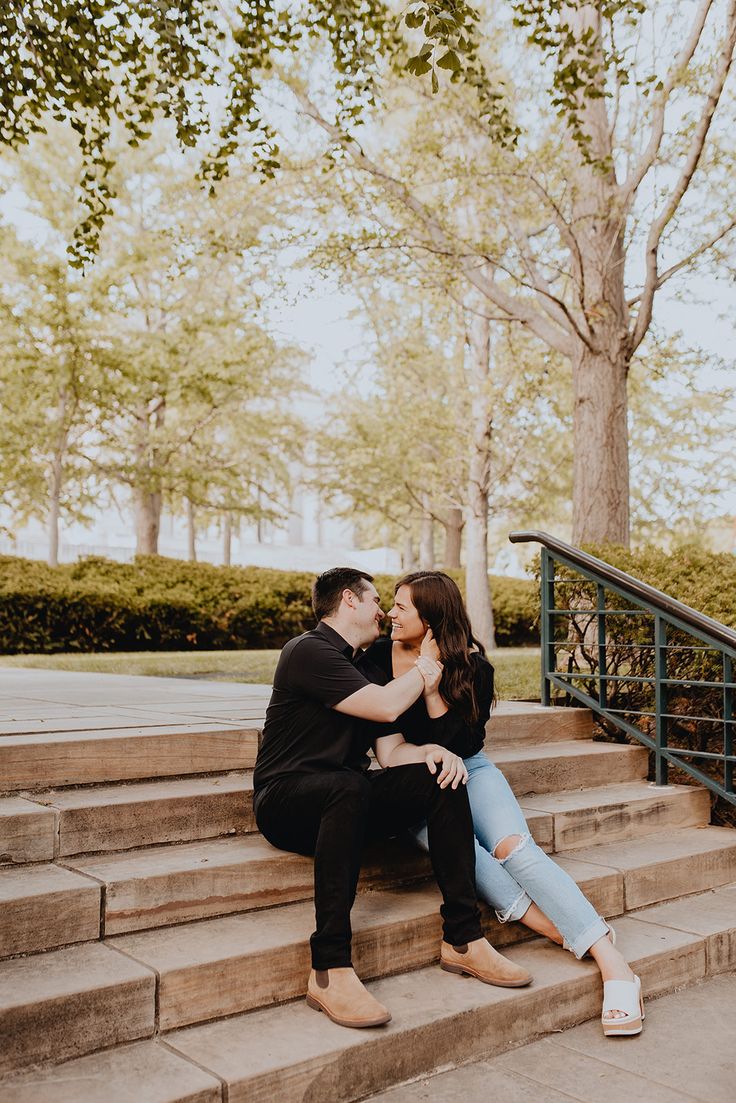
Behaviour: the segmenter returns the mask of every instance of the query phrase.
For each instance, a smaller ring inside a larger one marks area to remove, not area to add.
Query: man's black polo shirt
[[[316,628],[289,641],[283,649],[274,675],[273,692],[268,708],[254,774],[255,795],[274,779],[299,773],[312,773],[347,768],[361,770],[368,767],[366,752],[370,745],[367,727],[332,707],[371,683],[353,664],[353,648],[327,624],[320,622]]]

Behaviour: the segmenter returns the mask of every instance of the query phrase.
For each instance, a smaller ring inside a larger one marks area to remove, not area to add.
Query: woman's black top
[[[398,732],[402,733],[406,741],[418,745],[433,743],[443,746],[464,758],[475,754],[482,749],[485,737],[485,728],[492,706],[494,686],[494,670],[488,660],[478,652],[471,652],[471,660],[474,666],[475,691],[479,712],[478,720],[471,725],[452,707],[442,716],[435,718],[429,716],[422,696],[391,725],[376,725],[374,738]],[[393,641],[383,636],[373,644],[356,663],[361,672],[370,680],[378,684],[386,684],[393,679],[392,653]]]

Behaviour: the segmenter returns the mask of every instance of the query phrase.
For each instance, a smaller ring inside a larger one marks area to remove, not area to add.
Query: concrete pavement
[[[685,990],[646,1003],[647,1016],[642,1034],[634,1038],[606,1039],[596,1019],[521,1047],[487,1061],[479,1062],[373,1096],[368,1103],[487,1103],[488,1099],[512,1103],[628,1103],[733,1103],[736,1098],[736,973],[712,978]]]

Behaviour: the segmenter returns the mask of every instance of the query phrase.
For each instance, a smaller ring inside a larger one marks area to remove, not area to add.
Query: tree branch
[[[655,290],[659,289],[670,278],[690,265],[730,233],[736,226],[736,215],[726,225],[709,239],[702,243],[685,257],[658,275]],[[641,300],[643,292],[627,300],[627,306],[631,307]]]
[[[402,182],[380,167],[367,156],[357,141],[345,134],[335,125],[329,122],[301,89],[289,84],[291,89],[306,115],[313,119],[339,146],[347,152],[356,166],[382,182],[386,191],[419,219],[437,249],[456,259],[462,275],[486,297],[513,320],[525,326],[548,345],[565,356],[573,356],[574,340],[572,332],[549,320],[529,304],[502,290],[495,281],[481,275],[477,267],[479,257],[465,253],[459,253],[451,238],[434,215]],[[483,265],[489,262],[489,258],[484,257],[480,260]]]
[[[693,134],[680,176],[663,210],[653,223],[649,232],[646,249],[646,275],[640,306],[630,344],[630,354],[635,351],[643,339],[651,322],[654,298],[658,280],[658,249],[664,230],[676,212],[690,184],[699,163],[708,133],[731,66],[736,38],[736,0],[729,0],[727,27],[714,77],[700,118]]]
[[[673,89],[691,61],[700,40],[713,0],[701,0],[689,34],[681,51],[677,56],[664,81],[654,108],[651,135],[646,148],[621,188],[622,207],[626,209],[644,177],[652,166],[658,154],[664,132],[665,115],[666,107]]]
[[[513,210],[511,200],[506,196],[507,212],[506,217],[510,231],[518,249],[522,264],[527,273],[530,287],[539,297],[541,308],[556,322],[566,329],[572,328],[582,342],[589,344],[589,334],[583,333],[565,303],[553,293],[547,280],[539,269],[536,259],[529,245],[529,239]]]

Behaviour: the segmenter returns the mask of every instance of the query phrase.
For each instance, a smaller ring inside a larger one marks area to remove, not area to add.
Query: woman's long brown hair
[[[475,723],[480,716],[475,691],[474,666],[470,656],[474,650],[485,656],[484,646],[473,636],[469,618],[458,586],[450,576],[441,571],[418,571],[404,576],[396,583],[395,592],[403,585],[409,586],[413,603],[421,619],[431,628],[439,649],[444,669],[438,690],[449,707],[456,709],[467,723]]]

